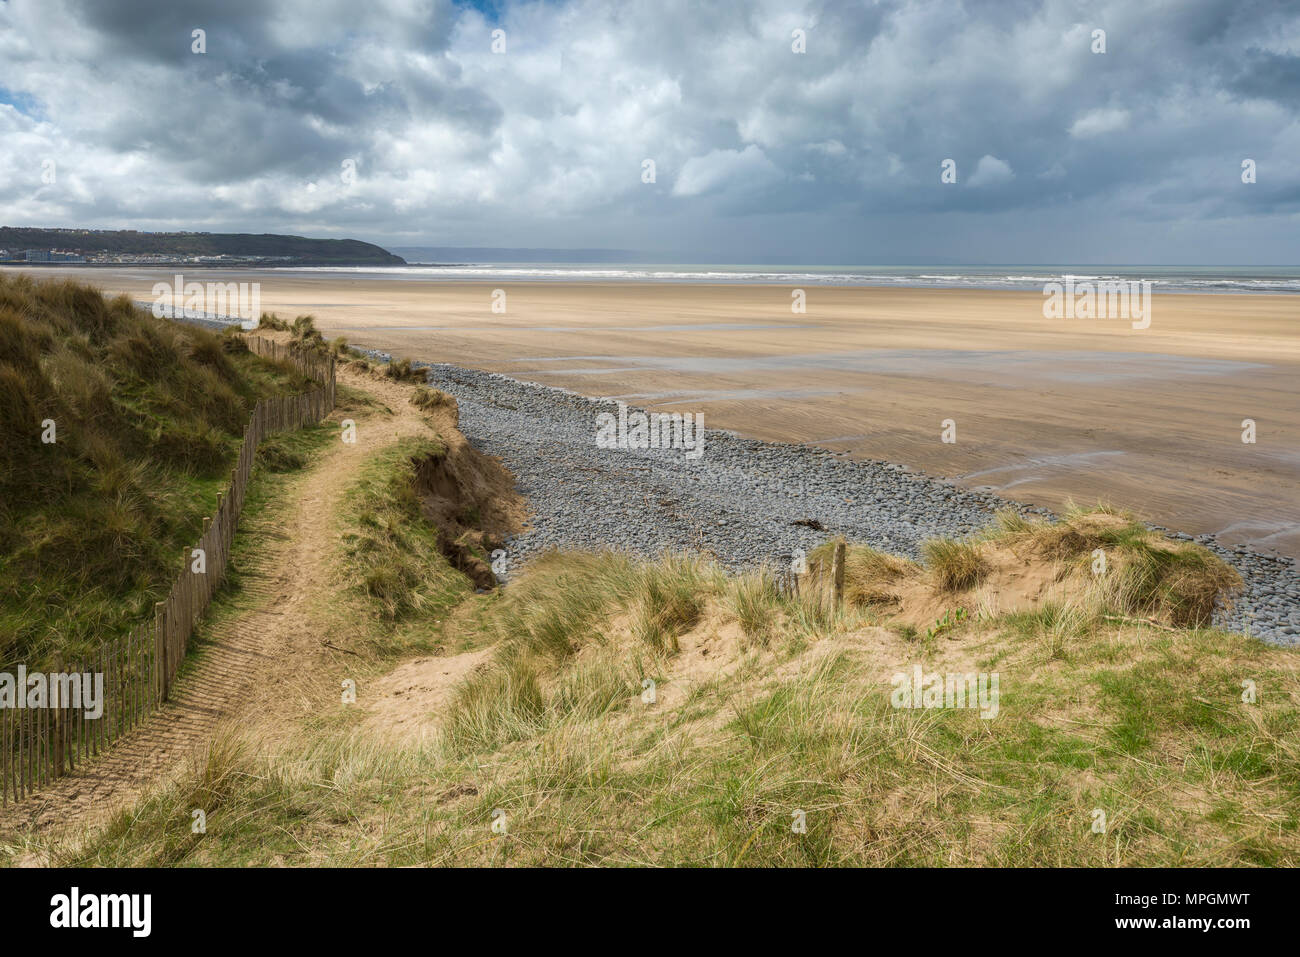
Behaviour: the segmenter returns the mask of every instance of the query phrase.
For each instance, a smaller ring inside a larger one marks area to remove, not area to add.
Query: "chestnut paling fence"
[[[62,677],[57,708],[50,689],[36,707],[0,707],[0,802],[19,801],[68,772],[140,724],[162,702],[167,702],[175,675],[187,651],[194,628],[224,577],[258,445],[270,434],[317,423],[334,410],[336,386],[334,357],[320,357],[262,337],[250,336],[244,340],[255,355],[290,363],[321,385],[308,393],[263,399],[254,407],[227,490],[218,494],[216,512],[204,521],[203,533],[195,546],[183,550],[181,571],[167,599],[156,604],[154,617],[120,638],[106,643],[88,658],[53,668]],[[102,677],[102,716],[89,718],[80,696],[69,698],[81,688],[74,676]],[[15,671],[14,697],[27,700],[28,690]],[[200,572],[196,549],[201,551],[204,566]]]

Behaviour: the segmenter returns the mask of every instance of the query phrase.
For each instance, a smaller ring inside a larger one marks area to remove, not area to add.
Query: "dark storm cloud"
[[[701,258],[815,257],[862,261],[900,248],[933,249],[936,256],[1015,260],[1060,236],[1059,250],[1106,259],[1133,247],[1154,258],[1195,259],[1231,239],[1273,262],[1300,256],[1300,13],[1280,3],[1203,0],[1178,4],[1044,0],[970,0],[963,4],[806,2],[612,4],[596,2],[498,4],[490,17],[444,0],[201,0],[185,3],[156,0],[13,0],[0,10],[0,132],[0,205],[9,221],[342,232],[395,243],[653,247]],[[59,182],[43,183],[38,170],[46,157],[58,160]],[[1258,183],[1241,183],[1244,159],[1257,163]],[[940,183],[943,161],[956,163],[957,184]],[[491,52],[493,29],[505,29],[507,52]],[[1106,30],[1106,53],[1091,52],[1095,29]],[[206,53],[191,52],[194,29],[205,30]],[[807,53],[791,51],[795,30],[805,31]],[[655,162],[656,182],[641,182],[644,161]],[[349,162],[359,172],[353,184],[339,174]]]
[[[1241,70],[1231,81],[1230,88],[1241,96],[1271,100],[1294,113],[1300,109],[1300,56],[1281,54],[1258,50],[1248,50],[1243,54],[1244,63]]]

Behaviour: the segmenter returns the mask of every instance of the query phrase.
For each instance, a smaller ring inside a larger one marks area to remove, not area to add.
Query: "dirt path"
[[[427,420],[406,401],[410,388],[341,370],[337,381],[366,391],[388,409],[333,413],[327,421],[337,423],[348,417],[357,422],[356,444],[333,443],[292,480],[283,499],[255,518],[244,516],[239,535],[257,535],[266,543],[253,560],[241,563],[240,613],[222,616],[211,628],[202,652],[174,687],[171,701],[103,755],[0,816],[0,830],[31,828],[46,833],[98,824],[211,741],[222,722],[254,714],[264,719],[269,711],[316,706],[294,692],[306,692],[310,675],[317,677],[341,655],[321,644],[323,640],[346,647],[348,635],[339,633],[336,615],[330,616],[331,629],[325,630],[322,614],[336,596],[339,558],[337,520],[343,495],[357,481],[365,464],[381,449],[404,438],[432,433]]]

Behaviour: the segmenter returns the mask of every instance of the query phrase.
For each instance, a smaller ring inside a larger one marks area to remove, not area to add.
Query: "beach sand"
[[[1040,293],[967,290],[809,286],[806,314],[791,313],[791,290],[784,286],[667,284],[473,283],[378,279],[332,273],[185,271],[187,281],[260,281],[262,308],[287,318],[311,312],[324,333],[401,356],[483,369],[666,411],[703,412],[706,425],[772,440],[818,444],[856,456],[893,461],[1050,508],[1106,501],[1173,528],[1300,557],[1300,298],[1274,295],[1156,295],[1150,328],[1135,331],[1128,320],[1044,319]],[[173,270],[42,268],[38,275],[65,274],[147,301],[154,281],[169,281]],[[1257,443],[1242,443],[1242,420],[1257,422]],[[495,288],[506,290],[506,313],[491,312]],[[940,441],[945,419],[956,422],[956,443]]]

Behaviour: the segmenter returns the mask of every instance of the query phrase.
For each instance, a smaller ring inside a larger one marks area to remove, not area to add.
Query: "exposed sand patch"
[[[932,625],[947,612],[963,607],[971,617],[982,611],[992,616],[1009,612],[1030,610],[1048,601],[1065,601],[1080,596],[1085,588],[1076,580],[1067,580],[1067,568],[1061,563],[1028,556],[1004,545],[986,545],[982,550],[989,567],[987,575],[979,585],[966,591],[954,593],[937,588],[928,575],[904,578],[892,588],[893,599],[886,606],[893,614],[893,621],[923,629]]]
[[[659,706],[670,709],[680,706],[698,686],[730,676],[740,668],[746,656],[747,641],[740,626],[734,622],[719,618],[716,614],[708,614],[698,625],[678,637],[678,651],[666,660],[666,679],[656,689]]]
[[[363,706],[368,714],[362,726],[389,741],[422,738],[434,730],[436,719],[450,701],[457,685],[487,663],[493,650],[485,648],[446,657],[425,657],[404,663],[374,683],[363,697]]]

